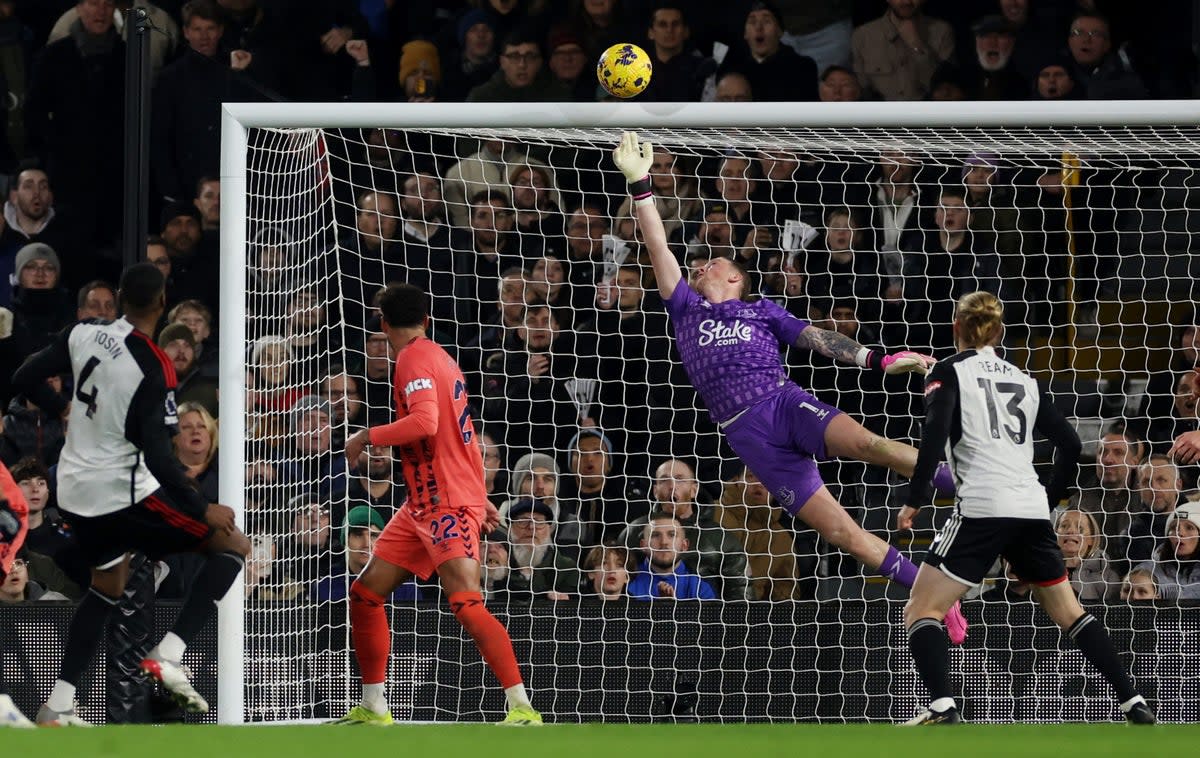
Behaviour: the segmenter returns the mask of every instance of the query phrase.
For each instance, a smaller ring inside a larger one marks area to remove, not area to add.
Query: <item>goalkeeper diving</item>
[[[737,261],[717,256],[694,266],[689,282],[684,283],[681,268],[669,248],[663,224],[651,194],[649,172],[653,155],[652,145],[627,132],[613,152],[613,160],[629,182],[634,208],[687,375],[732,448],[786,511],[819,532],[822,537],[890,580],[911,588],[918,568],[896,549],[858,525],[823,484],[815,460],[840,457],[881,465],[911,478],[919,452],[912,446],[876,435],[848,415],[816,398],[788,378],[781,356],[781,344],[811,350],[836,360],[894,374],[913,372],[927,374],[935,359],[908,350],[882,355],[837,332],[813,326],[774,303],[753,296],[750,275]],[[944,618],[949,638],[958,645],[965,639],[967,624],[957,603]],[[943,464],[932,479],[938,489],[953,491],[953,480]]]

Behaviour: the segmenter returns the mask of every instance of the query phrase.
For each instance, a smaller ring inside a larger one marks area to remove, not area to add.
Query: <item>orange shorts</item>
[[[408,507],[402,507],[391,519],[374,545],[373,554],[382,560],[408,570],[422,579],[428,579],[440,564],[452,559],[464,557],[480,561],[481,507],[431,507],[415,515]]]

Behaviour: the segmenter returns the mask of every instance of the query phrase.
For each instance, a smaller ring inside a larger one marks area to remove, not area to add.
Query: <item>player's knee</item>
[[[927,618],[942,622],[945,614],[929,607],[923,603],[914,603],[914,599],[911,597],[904,607],[904,624],[906,629],[911,629],[914,624],[922,619]]]

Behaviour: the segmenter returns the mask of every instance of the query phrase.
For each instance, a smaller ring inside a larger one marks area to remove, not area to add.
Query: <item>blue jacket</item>
[[[662,597],[658,589],[658,583],[664,581],[674,587],[676,599],[715,599],[716,595],[711,586],[697,575],[691,572],[681,560],[672,574],[657,574],[650,571],[649,559],[645,559],[639,566],[639,571],[628,585],[628,595],[635,599],[648,600]]]

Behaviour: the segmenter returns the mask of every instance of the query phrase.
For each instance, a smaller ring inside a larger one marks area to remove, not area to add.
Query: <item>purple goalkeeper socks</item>
[[[879,574],[890,580],[909,588],[913,586],[917,575],[918,567],[899,552],[895,547],[889,546],[888,551],[877,570]]]
[[[948,462],[940,462],[931,480],[933,485],[940,493],[949,495],[956,491],[956,487],[953,475]]]

